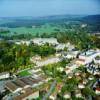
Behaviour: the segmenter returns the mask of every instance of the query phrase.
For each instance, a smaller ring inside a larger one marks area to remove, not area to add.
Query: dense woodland
[[[97,36],[93,34],[88,33],[87,30],[88,29],[83,28],[85,29],[80,28],[76,28],[78,29],[74,31],[58,32],[51,34],[48,35],[45,33],[40,36],[43,38],[48,37],[46,38],[50,37],[54,37],[57,38],[58,42],[63,43],[65,43],[69,41],[70,43],[74,44],[77,48],[81,49],[94,48],[100,48],[100,40],[99,36]]]
[[[15,43],[10,43],[3,41],[1,42],[0,43],[0,72],[9,71],[15,71],[21,68],[24,69],[22,68],[26,68],[30,65],[31,65],[30,61],[30,57],[32,57],[34,55],[38,54],[43,57],[46,56],[50,55],[55,53],[55,49],[47,44],[43,46],[39,46],[32,44],[31,43],[28,47],[26,44],[19,45],[13,44]]]

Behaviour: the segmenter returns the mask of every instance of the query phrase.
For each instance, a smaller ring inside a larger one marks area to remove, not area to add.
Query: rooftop
[[[13,91],[14,91],[20,87],[18,86],[12,82],[10,81],[11,82],[7,82],[5,85],[6,88],[12,92]]]
[[[20,94],[14,97],[13,96],[13,100],[21,100],[25,98],[26,97],[27,97],[32,94],[38,91],[37,89],[33,89],[29,87],[24,89],[20,92],[22,93],[18,93]]]
[[[87,51],[82,53],[81,55],[83,56],[87,56],[88,57],[93,55],[97,53],[97,52],[93,50],[89,50]]]
[[[37,84],[43,79],[35,79],[31,77],[23,77],[25,78],[21,78],[14,81],[10,81],[5,84],[5,86],[8,90],[12,92],[13,91],[15,91],[19,88],[23,88],[28,85],[31,86],[35,84]]]
[[[98,86],[97,85],[96,90],[100,91],[100,86]]]
[[[58,44],[57,39],[55,38],[34,38],[32,41],[37,44],[43,44],[47,43],[54,44]]]

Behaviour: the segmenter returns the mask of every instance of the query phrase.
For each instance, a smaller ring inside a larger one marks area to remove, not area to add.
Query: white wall
[[[22,100],[30,100],[35,99],[39,97],[39,91],[37,91],[27,97]]]
[[[10,77],[9,73],[4,74],[0,75],[0,79],[10,78],[8,77]]]

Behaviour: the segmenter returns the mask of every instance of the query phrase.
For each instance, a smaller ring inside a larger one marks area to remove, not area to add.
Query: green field
[[[20,72],[19,71],[18,76],[22,77],[32,75],[27,71],[29,70],[25,70]]]
[[[12,28],[10,28],[11,33],[12,32],[16,32],[21,34],[22,33],[41,33],[39,34],[44,33],[50,33],[55,32],[55,29],[59,29],[60,28],[48,25],[43,25],[39,27],[28,28],[24,27]]]
[[[12,36],[16,37],[19,37],[19,35],[23,35],[23,33],[26,37],[31,36],[38,36],[36,35],[40,36],[45,33],[48,35],[49,33],[49,35],[53,33],[59,32],[63,32],[68,29],[63,28],[62,26],[57,25],[43,24],[45,25],[30,27],[23,27],[9,28],[5,28],[3,29],[7,29],[11,32],[7,33],[1,33],[2,36],[7,37],[14,37]]]

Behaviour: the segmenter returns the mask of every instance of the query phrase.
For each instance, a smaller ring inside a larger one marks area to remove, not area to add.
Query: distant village
[[[6,94],[3,98],[3,100],[73,100],[73,98],[77,98],[74,100],[100,100],[100,49],[88,49],[84,51],[82,51],[78,49],[72,44],[70,42],[66,43],[59,43],[56,38],[35,38],[31,40],[9,40],[9,42],[13,42],[18,45],[24,44],[28,45],[31,43],[39,45],[43,45],[47,44],[51,45],[56,49],[56,53],[53,55],[48,56],[43,58],[41,56],[37,55],[34,56],[30,58],[30,60],[34,67],[29,68],[22,70],[20,70],[11,76],[9,72],[0,73],[0,92],[1,94],[6,93]],[[68,61],[63,67],[63,65],[62,61]],[[61,63],[60,65],[58,64]],[[57,65],[58,67],[55,66]],[[76,99],[79,98],[81,99]]]

